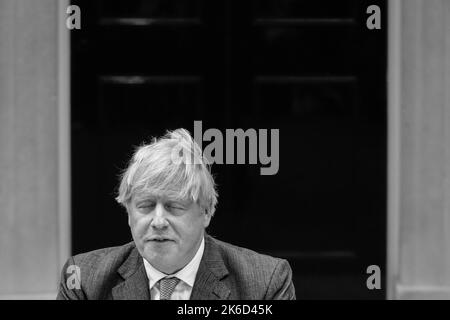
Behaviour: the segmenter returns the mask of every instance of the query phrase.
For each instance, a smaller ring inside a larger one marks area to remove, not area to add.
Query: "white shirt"
[[[204,237],[195,255],[187,265],[176,273],[169,276],[171,277],[174,276],[181,279],[175,288],[171,297],[171,300],[189,300],[191,295],[195,279],[200,263],[204,250]],[[149,286],[152,300],[160,300],[160,294],[159,285],[158,281],[168,275],[161,272],[153,267],[147,260],[143,258],[144,264],[149,281]]]

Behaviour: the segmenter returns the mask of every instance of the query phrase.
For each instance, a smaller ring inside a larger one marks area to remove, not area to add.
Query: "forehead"
[[[176,193],[172,192],[141,192],[136,194],[135,194],[132,199],[133,202],[148,201],[162,201],[164,202],[169,201],[173,201],[185,203],[187,204],[192,202],[190,199],[181,197],[181,196]]]

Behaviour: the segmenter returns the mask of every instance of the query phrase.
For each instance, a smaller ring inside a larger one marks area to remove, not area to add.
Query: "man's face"
[[[137,248],[141,255],[154,267],[160,271],[167,274],[171,274],[183,268],[194,256],[201,242],[204,233],[204,229],[209,225],[210,219],[210,215],[205,213],[198,204],[191,201],[172,199],[168,197],[144,196],[137,196],[132,199],[128,212],[128,219],[133,238]]]

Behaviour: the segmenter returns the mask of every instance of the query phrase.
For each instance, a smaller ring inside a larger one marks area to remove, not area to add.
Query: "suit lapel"
[[[224,300],[228,298],[230,294],[230,289],[221,280],[228,275],[228,271],[218,250],[217,246],[214,241],[209,235],[205,234],[205,250],[199,266],[190,300],[214,300],[219,299]]]
[[[209,235],[205,234],[205,249],[196,277],[190,300],[215,300],[219,299],[224,300],[230,296],[230,290],[222,280],[228,275],[228,271],[220,254],[217,245]],[[134,247],[129,256],[117,271],[124,280],[112,289],[112,297],[116,300],[150,300],[149,283],[143,262],[138,250]]]
[[[131,253],[127,259],[118,270],[118,272],[123,278],[125,280],[113,288],[112,293],[113,299],[118,300],[150,300],[149,283],[142,259],[137,249],[134,247]]]

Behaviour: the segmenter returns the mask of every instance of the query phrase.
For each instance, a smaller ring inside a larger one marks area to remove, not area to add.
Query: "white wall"
[[[55,298],[58,279],[63,260],[68,257],[70,245],[69,220],[69,145],[68,56],[69,52],[68,31],[65,27],[67,1],[53,0],[0,0],[0,275],[0,299],[33,298]]]
[[[389,7],[389,134],[389,186],[388,195],[389,201],[388,216],[388,271],[389,297],[403,299],[450,298],[450,0],[390,0]]]

